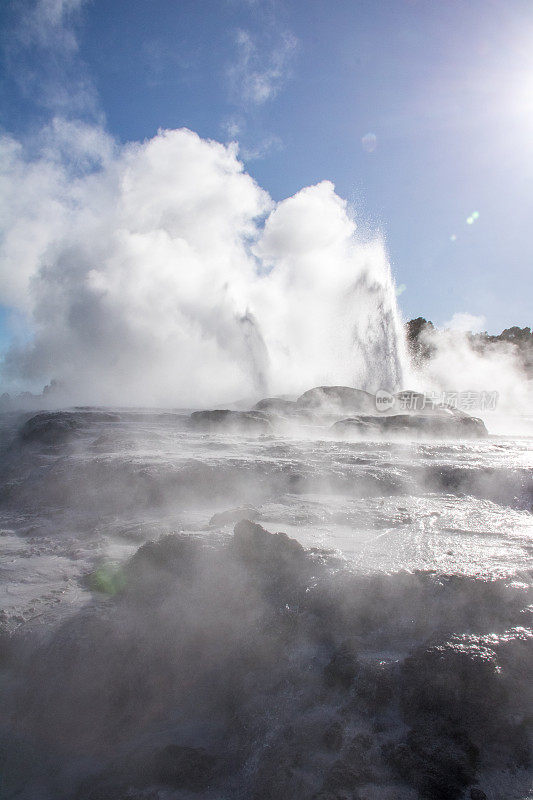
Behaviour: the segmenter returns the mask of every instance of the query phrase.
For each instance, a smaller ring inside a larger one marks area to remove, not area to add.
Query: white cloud
[[[485,330],[486,322],[486,318],[481,315],[477,316],[466,312],[459,312],[454,314],[450,320],[444,323],[444,328],[454,331],[479,333]]]
[[[263,159],[273,151],[279,150],[283,148],[283,143],[280,137],[271,134],[265,137],[255,144],[251,146],[241,146],[239,151],[240,155],[245,162],[248,162]]]
[[[290,64],[298,44],[297,40],[289,31],[282,34],[278,42],[266,52],[264,46],[259,46],[250,33],[244,30],[239,30],[236,35],[237,55],[237,62],[229,71],[231,81],[240,98],[246,102],[258,105],[262,104],[276,96],[288,77]]]
[[[18,84],[22,92],[36,104],[60,115],[101,117],[96,90],[86,67],[80,57],[76,28],[87,0],[30,0],[21,3],[16,25],[8,34],[5,55],[10,73]]]
[[[223,122],[221,129],[230,141],[237,141],[238,138],[242,133],[245,127],[244,120],[233,117]]]
[[[226,136],[228,142],[233,142],[238,143],[239,155],[245,163],[263,159],[272,152],[283,148],[283,142],[279,136],[272,134],[265,135],[254,142],[252,137],[247,133],[245,121],[241,118],[237,118],[233,117],[223,123],[221,127]]]
[[[73,27],[73,19],[76,14],[86,2],[86,0],[36,0],[24,15],[20,35],[26,40],[26,44],[32,44],[36,43],[43,47],[53,48],[56,52],[60,50],[74,52],[78,50],[78,44]]]

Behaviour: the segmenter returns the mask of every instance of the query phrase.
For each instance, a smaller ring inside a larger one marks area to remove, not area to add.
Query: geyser
[[[3,179],[15,200],[4,221],[6,242],[0,268],[4,287],[3,301],[25,312],[33,333],[31,340],[11,346],[4,368],[11,379],[36,385],[56,378],[65,388],[63,402],[141,405],[207,405],[244,397],[301,392],[314,385],[343,384],[369,390],[402,388],[403,338],[392,278],[382,240],[359,237],[347,203],[336,194],[332,183],[326,180],[276,204],[243,169],[235,146],[204,140],[188,129],[161,131],[148,142],[119,146],[84,125],[55,121],[45,137],[46,147],[37,158],[26,155],[19,144],[8,138],[2,141]],[[72,162],[65,158],[65,135],[71,139]],[[77,157],[87,140],[91,146],[84,159]]]

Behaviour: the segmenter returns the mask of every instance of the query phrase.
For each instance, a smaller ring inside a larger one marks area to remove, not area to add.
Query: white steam
[[[448,322],[444,323],[444,328],[454,331],[460,331],[466,333],[480,333],[485,329],[486,323],[486,318],[482,315],[477,316],[466,312],[456,312]]]
[[[37,155],[11,138],[2,140],[2,197],[11,199],[0,209],[4,241],[0,264],[2,302],[25,312],[34,335],[30,343],[14,345],[7,355],[3,372],[14,380],[45,383],[54,378],[65,384],[70,402],[95,403],[201,405],[267,393],[298,392],[320,383],[343,383],[370,389],[402,386],[403,344],[395,294],[382,241],[360,242],[346,205],[327,180],[277,204],[244,172],[235,147],[204,140],[189,130],[160,131],[152,140],[120,147],[98,127],[56,119],[42,134]]]
[[[511,343],[502,341],[482,344],[471,335],[471,322],[480,319],[468,314],[456,314],[451,322],[456,322],[452,327],[441,329],[426,329],[421,336],[421,343],[431,351],[431,357],[422,361],[411,379],[416,390],[440,397],[446,395],[446,399],[468,412],[485,420],[491,433],[506,434],[532,433],[533,383],[526,371],[518,349]]]

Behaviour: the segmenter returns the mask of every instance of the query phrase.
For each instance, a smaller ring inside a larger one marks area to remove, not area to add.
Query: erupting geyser
[[[5,223],[9,231],[3,259],[8,299],[29,314],[35,337],[30,343],[11,347],[6,366],[13,379],[47,383],[53,377],[65,388],[63,402],[103,404],[199,406],[247,397],[301,392],[315,385],[343,384],[373,391],[401,389],[404,367],[403,336],[387,257],[380,236],[366,241],[358,235],[346,202],[335,193],[333,184],[326,180],[276,204],[244,170],[234,147],[207,141],[188,130],[163,131],[146,143],[117,147],[103,135],[95,140],[79,174],[79,162],[66,164],[47,151],[40,160],[26,160],[20,147],[6,138],[2,146],[4,176],[15,197]],[[9,265],[16,260],[20,270],[14,276]],[[67,129],[74,138],[80,131]],[[67,135],[62,128],[55,138]]]

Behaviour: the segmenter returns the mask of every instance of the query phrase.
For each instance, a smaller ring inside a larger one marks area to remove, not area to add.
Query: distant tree
[[[419,363],[430,358],[433,354],[435,349],[429,341],[431,335],[435,330],[433,323],[421,317],[406,322],[406,330],[407,342],[411,357],[415,363]]]
[[[521,347],[529,347],[533,346],[533,335],[529,326],[522,329],[515,326],[504,330],[499,336],[493,338],[504,341],[508,341]]]

